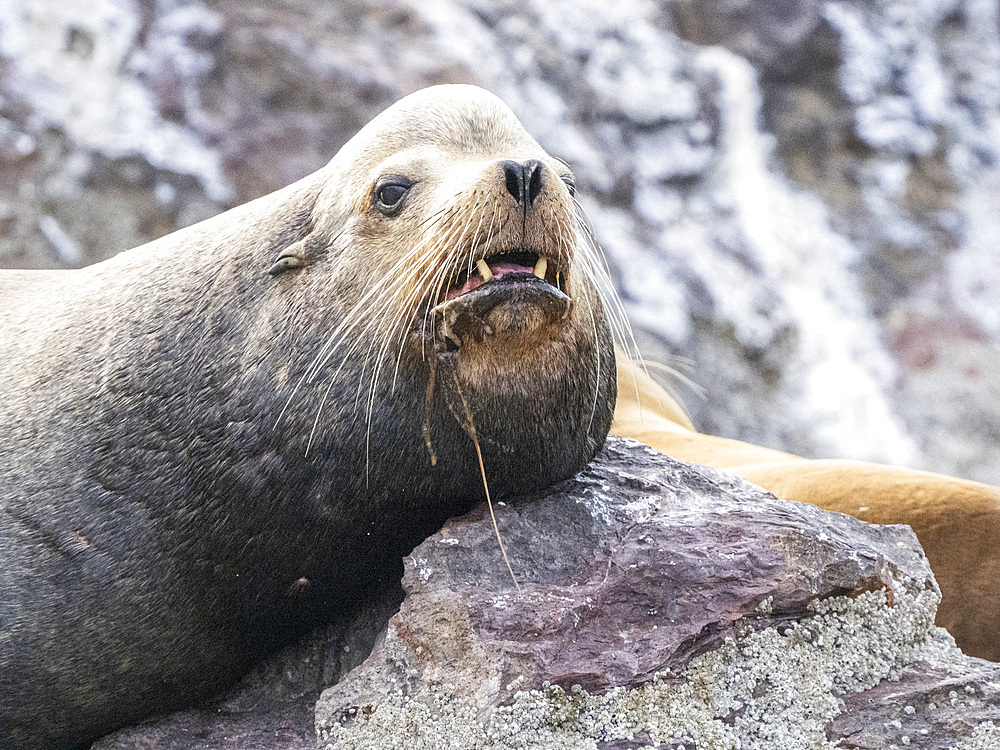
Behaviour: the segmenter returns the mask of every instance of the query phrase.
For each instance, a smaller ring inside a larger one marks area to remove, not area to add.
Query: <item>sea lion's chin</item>
[[[476,289],[449,300],[435,308],[435,331],[436,347],[439,352],[455,354],[460,358],[476,356],[477,350],[487,349],[495,356],[507,351],[513,356],[557,338],[567,322],[573,309],[573,300],[560,290],[546,281],[530,274],[510,274],[482,285]]]

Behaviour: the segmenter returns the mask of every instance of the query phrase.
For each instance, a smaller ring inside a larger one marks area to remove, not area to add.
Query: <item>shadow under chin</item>
[[[583,467],[599,450],[609,430],[616,396],[616,379],[612,352],[602,354],[608,364],[596,367],[596,349],[601,343],[591,340],[579,347],[560,340],[537,348],[522,361],[475,360],[457,363],[457,369],[444,365],[438,390],[438,407],[443,406],[464,434],[456,443],[469,445],[473,430],[481,448],[490,485],[500,497],[535,491],[568,477]],[[446,355],[456,361],[461,355]]]

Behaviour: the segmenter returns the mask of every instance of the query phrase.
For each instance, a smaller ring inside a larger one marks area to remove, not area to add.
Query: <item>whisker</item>
[[[585,209],[574,197],[574,208],[575,228],[570,230],[577,239],[575,247],[580,251],[578,255],[582,271],[590,276],[604,307],[606,318],[614,340],[625,356],[642,363],[637,343],[625,310],[612,281],[606,255],[597,241]],[[641,400],[637,381],[633,375],[633,386],[641,409]],[[596,333],[596,320],[593,324]]]
[[[487,481],[482,454],[471,412],[463,393],[456,373],[452,372],[457,390],[461,400],[467,421],[467,431],[473,443],[475,448],[488,506],[494,531],[505,563],[518,592],[520,592],[521,588],[512,569],[497,523]]]
[[[366,478],[370,461],[370,447],[371,423],[378,381],[385,362],[385,356],[394,339],[392,328],[400,328],[405,345],[405,325],[401,325],[409,311],[408,307],[398,306],[394,324],[382,338],[382,345],[376,358],[368,393],[368,402],[366,410],[367,427],[366,432]],[[464,239],[481,205],[478,201],[473,208],[467,212],[467,218],[454,242],[454,247],[459,249],[453,252],[446,252],[449,257],[457,252],[464,246]],[[435,260],[434,254],[427,253],[428,267],[432,267]],[[446,237],[446,242],[451,243],[454,232],[450,232]],[[421,290],[418,283],[414,288],[418,295]],[[446,263],[438,262],[439,267],[447,267]],[[480,215],[480,221],[476,231],[484,219]]]

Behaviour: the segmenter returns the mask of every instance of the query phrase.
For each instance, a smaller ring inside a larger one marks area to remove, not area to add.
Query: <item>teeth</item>
[[[493,274],[489,266],[484,259],[477,260],[477,268],[484,282],[488,281],[492,278]]]
[[[543,257],[540,257],[534,269],[534,275],[544,280],[547,269],[547,259]]]

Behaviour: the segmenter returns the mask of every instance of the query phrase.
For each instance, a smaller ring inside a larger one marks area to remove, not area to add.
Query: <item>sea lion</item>
[[[609,308],[601,301],[600,263],[575,210],[572,174],[529,136],[509,109],[493,95],[472,86],[442,86],[409,95],[368,123],[323,169],[275,193],[80,271],[0,273],[0,638],[0,748],[70,748],[155,712],[190,703],[231,683],[261,654],[358,599],[398,559],[448,517],[470,508],[484,497],[478,449],[493,497],[536,491],[576,472],[600,450],[610,426],[616,387]]]
[[[619,395],[611,433],[632,437],[670,456],[727,470],[774,493],[779,498],[812,503],[825,509],[845,513],[872,523],[911,525],[923,547],[943,595],[936,622],[948,630],[965,653],[1000,662],[1000,489],[989,485],[920,471],[850,460],[812,460],[734,440],[698,434],[675,400],[632,360],[618,356]]]

